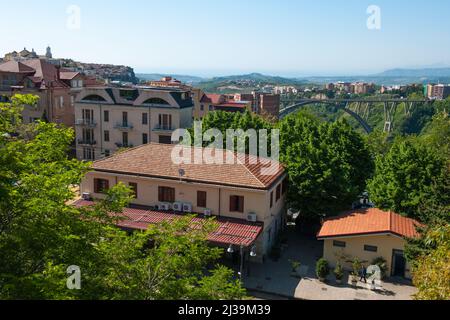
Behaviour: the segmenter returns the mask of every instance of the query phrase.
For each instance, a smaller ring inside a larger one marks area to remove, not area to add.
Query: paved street
[[[314,300],[410,300],[412,295],[416,292],[416,288],[404,283],[383,282],[382,290],[376,292],[369,290],[365,284],[361,283],[355,288],[348,284],[348,276],[343,280],[343,284],[339,285],[335,283],[334,276],[330,274],[328,283],[323,283],[317,280],[315,274],[315,264],[322,254],[322,243],[310,237],[300,235],[293,225],[287,229],[288,243],[281,255],[280,259],[276,262],[269,259],[263,264],[251,264],[250,268],[251,272],[244,280],[245,286],[252,292],[260,292],[268,294],[274,294],[282,298],[290,298]],[[295,260],[301,263],[299,270],[300,277],[296,278],[291,276],[291,264],[288,260]]]

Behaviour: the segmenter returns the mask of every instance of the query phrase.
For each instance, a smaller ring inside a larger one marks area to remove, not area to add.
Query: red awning
[[[241,220],[216,217],[215,221],[219,227],[207,237],[209,241],[219,245],[232,245],[248,247],[254,244],[254,243],[263,230],[263,223],[251,223]],[[173,212],[166,212],[147,209],[125,208],[121,214],[125,219],[118,222],[117,225],[122,228],[137,230],[146,230],[150,224],[157,224],[165,221],[169,222],[184,216]],[[95,202],[79,200],[73,204],[78,207],[92,206]],[[205,219],[200,217],[193,218],[193,223],[205,221]]]

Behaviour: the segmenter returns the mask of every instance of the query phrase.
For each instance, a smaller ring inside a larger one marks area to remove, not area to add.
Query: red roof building
[[[387,212],[376,208],[372,208],[368,209],[362,209],[348,212],[336,217],[329,218],[324,221],[321,229],[317,237],[320,239],[336,237],[377,234],[384,234],[388,233],[407,238],[417,237],[418,233],[415,228],[421,225],[420,223],[410,218],[404,217],[391,211]]]

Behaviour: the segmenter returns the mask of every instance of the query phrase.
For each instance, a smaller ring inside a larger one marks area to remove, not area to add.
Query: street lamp
[[[240,268],[238,273],[240,281],[242,282],[243,267],[244,261],[244,254],[245,248],[243,244],[241,244],[240,247]],[[249,255],[251,256],[249,257],[256,257],[257,255],[256,250],[256,246],[253,246],[250,251]],[[235,252],[234,248],[232,244],[231,243],[227,250],[227,253],[232,254]]]

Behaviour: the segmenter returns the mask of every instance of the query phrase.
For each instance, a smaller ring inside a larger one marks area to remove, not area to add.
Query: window
[[[147,100],[143,103],[146,104],[157,104],[164,105],[168,105],[170,104],[166,101],[162,99],[158,98],[152,98]]]
[[[213,106],[211,104],[209,107],[209,111],[213,111]]]
[[[270,194],[270,208],[274,207],[273,206],[273,203],[274,193],[273,190]]]
[[[83,150],[83,159],[86,160],[95,160],[95,153],[93,149],[92,148],[84,147]]]
[[[98,95],[90,95],[86,97],[81,100],[84,101],[91,102],[89,101],[96,102],[106,102],[106,100],[102,97]]]
[[[82,133],[83,140],[82,143],[84,143],[89,144],[94,143],[94,131],[93,129],[89,129],[83,128]]]
[[[75,102],[75,97],[74,96],[70,96],[70,103],[72,107],[74,106]]]
[[[364,246],[364,251],[373,252],[377,252],[378,250],[377,246],[365,245]]]
[[[230,211],[233,212],[238,212],[243,213],[244,211],[244,197],[240,196],[230,196]]]
[[[108,110],[104,110],[104,122],[109,122],[109,112]]]
[[[204,107],[203,103],[200,107],[200,110],[203,111],[204,111]]]
[[[333,245],[334,247],[338,247],[345,248],[346,246],[346,242],[340,241],[333,241]]]
[[[104,140],[105,142],[109,142],[110,140],[110,134],[108,130],[105,130],[104,133]]]
[[[159,114],[159,128],[162,129],[167,130],[171,130],[172,128],[172,115],[166,114]]]
[[[127,127],[128,125],[128,113],[126,112],[122,112],[122,123],[124,127]]]
[[[282,195],[283,195],[287,192],[288,188],[288,178],[285,178],[282,183]]]
[[[94,192],[97,193],[104,193],[109,190],[109,181],[104,179],[94,179]]]
[[[92,123],[94,118],[93,111],[94,110],[87,109],[83,109],[82,112],[82,119],[87,123]]]
[[[208,207],[207,206],[207,192],[203,191],[197,191],[197,207],[204,208]]]
[[[144,141],[142,142],[145,146],[145,144],[148,144],[148,135],[147,133],[143,133],[142,137],[144,138],[142,140]]]
[[[124,147],[128,146],[128,132],[123,132],[122,135],[122,143]]]
[[[148,125],[148,113],[143,113],[142,116],[142,124],[144,125]]]
[[[281,184],[279,184],[276,189],[276,201],[278,201],[281,197]]]
[[[167,202],[171,203],[175,202],[175,190],[174,188],[166,187],[159,187],[158,190],[158,201],[161,202]]]
[[[172,143],[171,138],[171,136],[159,136],[159,143],[162,144],[170,144]]]
[[[136,200],[138,197],[138,187],[137,183],[129,183],[129,186],[132,191],[132,194]]]

